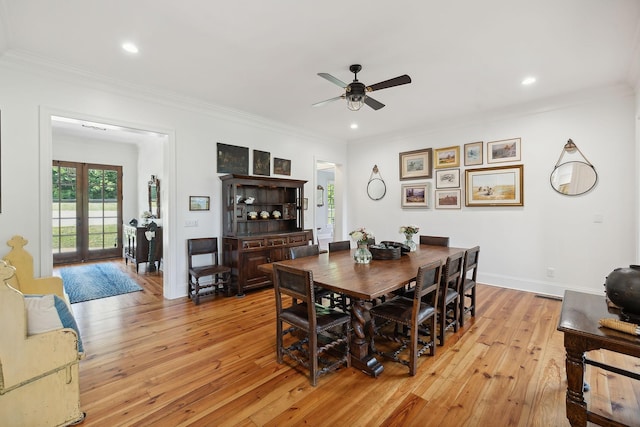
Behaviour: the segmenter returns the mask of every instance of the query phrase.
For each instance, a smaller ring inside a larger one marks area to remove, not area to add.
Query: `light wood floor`
[[[144,291],[72,305],[82,333],[87,356],[81,363],[81,404],[87,415],[84,426],[216,426],[220,425],[263,426],[309,425],[350,426],[567,426],[564,405],[566,388],[563,337],[556,329],[561,302],[527,293],[483,285],[479,287],[479,304],[476,318],[467,322],[463,331],[448,335],[446,347],[438,347],[436,357],[422,356],[416,377],[409,377],[405,366],[384,361],[385,370],[379,378],[371,378],[351,367],[320,378],[317,388],[311,387],[307,378],[287,365],[277,365],[275,358],[275,325],[273,289],[265,289],[249,293],[243,298],[221,296],[204,300],[197,307],[189,299],[163,300],[160,277],[119,264],[144,287]],[[586,397],[590,406],[631,425],[640,425],[640,386],[632,381],[588,367],[587,377],[593,389]],[[599,351],[593,358],[624,363],[628,369],[639,371],[639,360]]]

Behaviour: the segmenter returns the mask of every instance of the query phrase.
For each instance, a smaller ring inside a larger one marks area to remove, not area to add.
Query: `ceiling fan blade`
[[[321,106],[334,101],[344,98],[344,94],[340,96],[336,97],[312,104],[313,107],[316,107]]]
[[[318,73],[319,76],[324,78],[329,81],[341,87],[342,88],[346,88],[347,84],[327,73]]]
[[[370,107],[375,110],[378,110],[384,107],[385,105],[374,99],[368,96],[365,96],[364,103]]]
[[[394,78],[381,82],[375,84],[367,87],[367,91],[374,91],[392,87],[406,84],[411,83],[411,78],[407,75],[404,75]]]

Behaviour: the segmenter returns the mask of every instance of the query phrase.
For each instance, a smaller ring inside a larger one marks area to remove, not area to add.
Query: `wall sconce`
[[[317,206],[320,207],[324,206],[324,188],[320,185],[317,186],[317,191],[316,196]]]

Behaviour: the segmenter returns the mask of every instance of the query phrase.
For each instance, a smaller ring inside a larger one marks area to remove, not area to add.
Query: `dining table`
[[[376,377],[383,372],[383,366],[370,351],[370,339],[367,335],[366,323],[370,321],[369,310],[373,301],[390,294],[415,280],[419,267],[440,260],[444,266],[448,256],[466,251],[465,248],[425,245],[418,245],[415,251],[405,253],[397,259],[373,259],[368,264],[355,263],[354,258],[355,250],[330,252],[312,256],[280,261],[276,263],[300,269],[311,270],[314,284],[328,290],[348,296],[351,301],[351,311],[353,332],[351,346],[352,365],[370,375]],[[259,270],[267,274],[272,275],[273,263],[258,265]]]

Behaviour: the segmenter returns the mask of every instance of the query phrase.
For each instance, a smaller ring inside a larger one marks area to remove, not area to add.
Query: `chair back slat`
[[[334,252],[346,250],[350,250],[351,248],[351,244],[349,240],[345,240],[343,241],[329,242],[328,244],[328,248],[329,252]]]
[[[443,278],[443,286],[447,286],[459,292],[459,288],[461,281],[461,277],[463,268],[463,260],[464,252],[459,252],[448,257],[445,266]]]
[[[289,250],[290,259],[295,259],[310,256],[319,255],[319,247],[316,243],[312,245],[298,246],[290,247]]]
[[[436,236],[420,235],[420,244],[429,245],[439,246],[443,246],[448,247],[449,245],[449,237]]]
[[[193,256],[211,254],[213,258],[213,264],[218,264],[218,248],[217,237],[211,238],[205,238],[189,239],[187,240],[188,252],[188,264],[189,268],[193,268]]]
[[[439,287],[441,279],[442,264],[439,260],[429,264],[419,267],[416,282],[414,294],[414,306],[416,302],[415,300],[422,300],[425,296],[429,295],[429,304],[435,307],[438,300]]]
[[[477,246],[467,250],[465,254],[463,272],[463,283],[467,278],[475,282],[477,275],[477,269],[479,254],[480,247]],[[468,272],[473,270],[471,277],[468,277]]]

